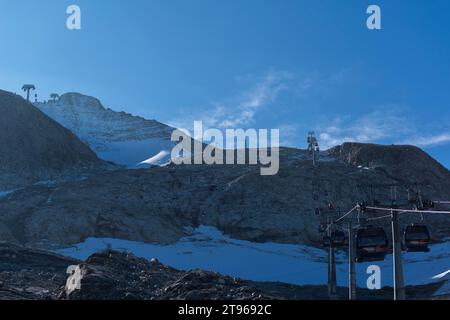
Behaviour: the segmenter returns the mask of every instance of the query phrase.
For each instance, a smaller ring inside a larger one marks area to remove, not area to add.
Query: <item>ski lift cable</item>
[[[441,214],[450,214],[450,211],[434,211],[430,210],[430,211],[421,210],[417,210],[397,209],[387,208],[371,207],[367,207],[367,209],[378,211],[398,212],[401,213],[411,213],[422,214],[426,213]]]
[[[335,219],[335,223],[337,223],[342,220],[355,211],[358,207],[359,206],[356,206],[353,208],[348,212],[336,220]]]
[[[387,218],[391,218],[391,215],[387,215],[383,216],[374,218],[367,219],[366,221],[370,221],[381,220]]]

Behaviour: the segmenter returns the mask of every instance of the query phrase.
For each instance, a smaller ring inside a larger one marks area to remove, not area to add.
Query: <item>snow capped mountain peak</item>
[[[78,93],[65,93],[58,100],[41,103],[35,103],[35,106],[59,123],[69,129],[96,152],[100,158],[133,168],[139,166],[142,162],[163,152],[167,155],[173,144],[170,140],[173,128],[153,120],[149,120],[123,112],[117,112],[103,106],[99,99]],[[168,163],[168,158],[160,159],[164,163]]]

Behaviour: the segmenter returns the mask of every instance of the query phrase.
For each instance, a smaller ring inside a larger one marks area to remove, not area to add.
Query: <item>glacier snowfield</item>
[[[148,168],[148,165],[159,165],[163,166],[170,163],[171,155],[170,151],[172,150],[174,144],[170,141],[155,139],[146,139],[148,140],[136,141],[112,142],[108,144],[106,149],[95,150],[99,158],[116,163],[116,164],[125,166],[129,169],[135,169]]]
[[[201,226],[193,231],[191,236],[184,237],[174,245],[159,245],[114,239],[102,238],[90,238],[85,241],[72,247],[54,251],[60,254],[84,260],[94,253],[109,248],[131,252],[137,256],[149,259],[156,258],[163,263],[175,268],[185,270],[202,269],[240,278],[255,281],[281,282],[299,285],[323,285],[327,283],[327,252],[323,250],[303,245],[282,244],[274,243],[255,243],[247,241],[232,239],[213,227]],[[430,253],[403,253],[406,285],[415,285],[426,284],[438,281],[449,280],[448,285],[441,288],[440,294],[450,293],[450,240],[440,244],[432,245]],[[369,276],[366,272],[369,265],[378,265],[382,272],[382,286],[392,286],[392,256],[389,255],[384,262],[357,264],[357,276],[358,286],[365,287]],[[338,285],[347,287],[348,279],[348,264],[345,252],[339,252],[337,256],[337,269]]]

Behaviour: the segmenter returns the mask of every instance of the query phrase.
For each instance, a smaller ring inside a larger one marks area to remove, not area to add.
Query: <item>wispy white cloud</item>
[[[282,124],[275,127],[279,129],[280,135],[280,146],[289,147],[298,147],[306,138],[299,134],[300,130],[300,128],[298,124],[294,124],[290,123],[292,124]]]
[[[442,134],[423,136],[415,136],[407,139],[401,142],[401,144],[410,144],[421,147],[428,147],[440,145],[448,143],[450,143],[450,133],[442,133]]]
[[[330,121],[326,127],[318,127],[317,130],[322,148],[326,149],[346,142],[356,142],[367,143],[385,141],[389,140],[393,142],[401,138],[415,133],[415,129],[411,121],[401,115],[395,106],[390,106],[389,110],[381,111],[377,111],[358,117],[351,116],[341,117],[337,117]]]
[[[449,127],[434,126],[429,123],[425,127],[415,114],[408,107],[391,104],[380,106],[365,114],[362,108],[353,114],[335,116],[334,118],[309,119],[310,124],[302,122],[300,118],[298,123],[288,121],[275,127],[280,129],[281,146],[298,147],[304,146],[304,136],[311,128],[316,130],[322,150],[347,142],[405,144],[410,144],[422,147],[426,147],[450,143],[450,131]],[[311,73],[302,77],[287,72],[273,71],[267,73],[254,81],[254,85],[242,93],[230,99],[226,99],[210,104],[208,110],[186,116],[169,124],[179,128],[191,128],[194,121],[202,120],[205,128],[243,128],[255,122],[259,112],[273,106],[282,93],[287,92],[297,98],[299,105],[307,104],[309,100],[331,95],[352,80],[352,68],[346,68],[336,72],[327,74]]]
[[[216,107],[207,117],[209,125],[221,128],[233,128],[247,125],[253,122],[258,111],[264,106],[273,103],[277,98],[281,92],[288,89],[288,85],[286,82],[290,77],[289,73],[281,72],[269,72],[253,87],[235,100],[228,104],[219,103]]]
[[[199,120],[203,121],[205,127],[224,128],[229,128],[244,127],[254,122],[256,115],[262,108],[275,102],[281,93],[289,89],[289,81],[293,75],[286,72],[272,71],[266,74],[257,80],[256,84],[246,91],[234,98],[211,104],[211,107],[201,113],[170,122],[171,126],[182,127],[191,127],[194,120]]]
[[[202,120],[205,127],[224,128],[231,128],[244,127],[254,122],[257,115],[264,108],[274,103],[282,93],[288,92],[299,99],[328,95],[333,92],[341,85],[347,81],[351,74],[352,68],[346,68],[331,73],[325,74],[317,72],[312,72],[301,76],[285,71],[270,71],[258,78],[250,77],[240,77],[240,81],[248,82],[250,79],[255,83],[242,93],[236,96],[211,103],[204,111],[194,114],[189,114],[169,122],[170,126],[181,128],[191,128],[194,120],[198,121]],[[287,133],[292,133],[293,129],[291,124],[284,124]]]
[[[442,133],[430,133],[431,130],[438,131],[434,126],[428,123],[428,127],[423,127],[408,109],[400,106],[390,105],[385,107],[380,111],[373,112],[363,116],[357,117],[352,116],[338,117],[329,122],[327,126],[316,128],[322,148],[326,149],[347,142],[376,143],[390,143],[400,145],[414,145],[423,148],[450,143],[450,131],[445,131]]]

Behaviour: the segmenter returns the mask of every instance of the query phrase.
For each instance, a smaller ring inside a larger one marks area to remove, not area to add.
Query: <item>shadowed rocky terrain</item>
[[[72,179],[108,167],[105,163],[97,158],[96,154],[92,151],[71,132],[47,116],[21,97],[12,93],[0,90],[0,191],[11,190],[41,181],[60,179]]]
[[[179,271],[159,263],[156,259],[149,261],[134,256],[130,254],[111,251],[102,252],[93,255],[83,262],[38,250],[25,248],[4,243],[0,243],[0,300],[33,300],[62,299],[79,300],[118,299],[149,300],[158,299],[162,300],[173,299],[182,300],[213,299],[251,300],[275,298],[280,299],[284,297],[279,294],[267,294],[253,284],[242,280],[200,270],[186,271]],[[71,283],[74,275],[81,285],[79,289],[71,290],[67,283]],[[67,267],[77,265],[79,268],[75,274],[67,274]]]
[[[49,253],[45,251],[36,250],[0,242],[0,300],[7,300],[28,299],[32,300],[39,299],[57,299],[61,289],[65,282],[67,277],[66,272],[68,266],[79,263],[79,261],[69,258]]]
[[[171,268],[160,263],[155,259],[149,261],[124,252],[106,251],[94,254],[83,262],[38,250],[0,243],[0,300],[67,300],[124,300],[220,300],[309,299],[327,299],[327,290],[325,286],[297,286],[280,283],[252,282],[200,270],[182,271]],[[407,287],[408,299],[428,299],[441,287],[441,283],[424,286]],[[358,298],[363,299],[392,299],[392,288],[385,288],[376,292],[358,289]],[[347,299],[347,288],[338,288],[340,299]],[[66,274],[68,266],[77,266],[73,274]],[[76,283],[82,284],[77,289],[69,285]]]

